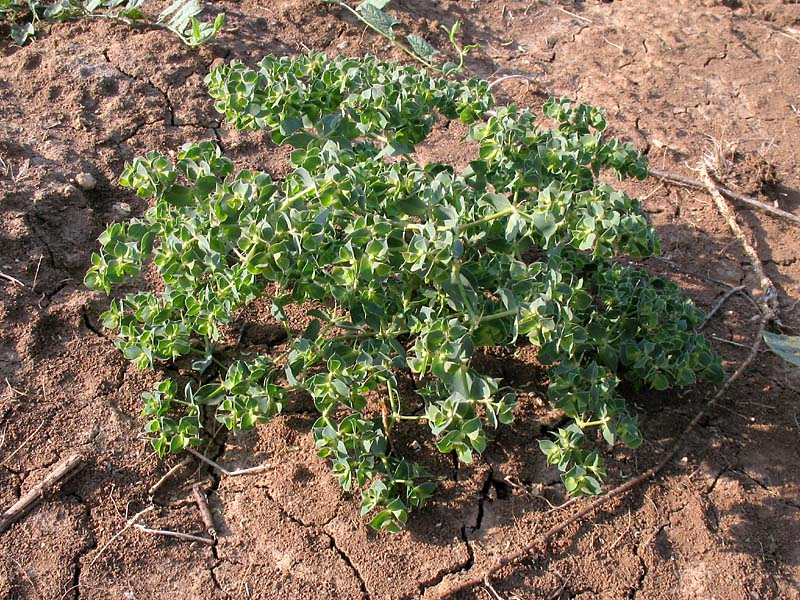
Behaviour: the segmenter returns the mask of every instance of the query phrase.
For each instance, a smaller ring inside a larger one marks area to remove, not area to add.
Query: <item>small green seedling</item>
[[[35,35],[35,26],[40,22],[64,22],[77,19],[90,18],[105,18],[128,24],[143,23],[153,27],[169,30],[178,36],[182,42],[190,46],[201,45],[214,37],[224,24],[224,14],[218,15],[212,23],[201,22],[197,17],[202,11],[199,0],[177,0],[163,11],[156,20],[151,20],[141,8],[148,0],[60,0],[50,3],[33,0],[22,2],[15,0],[0,0],[0,17],[7,17],[14,21],[23,21],[12,25],[11,36],[18,45],[22,46]]]
[[[460,22],[456,22],[449,28],[442,26],[458,58],[458,62],[445,62],[441,64],[436,62],[436,57],[442,53],[422,37],[416,34],[409,34],[402,38],[395,33],[394,27],[402,23],[383,10],[390,4],[391,0],[364,0],[357,5],[355,9],[345,2],[338,0],[323,0],[327,3],[334,4],[350,13],[370,29],[384,37],[413,59],[429,69],[447,75],[462,71],[466,55],[480,46],[476,45],[461,46],[456,38],[461,28]]]

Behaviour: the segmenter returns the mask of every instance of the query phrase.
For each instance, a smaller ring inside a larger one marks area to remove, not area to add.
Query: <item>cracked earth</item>
[[[208,3],[210,13],[227,12],[226,30],[210,46],[189,50],[165,32],[87,21],[42,28],[35,42],[20,50],[0,32],[0,271],[25,283],[24,288],[0,278],[0,509],[9,506],[69,454],[80,451],[87,459],[83,470],[0,538],[0,598],[185,599],[434,598],[464,575],[478,571],[567,516],[550,509],[565,500],[557,477],[535,447],[563,418],[542,399],[547,383],[530,346],[479,355],[479,366],[521,391],[517,423],[499,433],[475,465],[458,465],[420,438],[421,459],[443,480],[434,500],[398,535],[375,535],[358,515],[358,500],[338,487],[325,461],[316,457],[311,432],[314,410],[299,400],[271,423],[245,435],[219,436],[205,454],[231,470],[269,462],[271,470],[229,478],[196,461],[176,470],[152,498],[147,490],[183,458],[155,459],[141,438],[140,395],[160,374],[137,371],[122,358],[97,319],[108,303],[81,285],[97,236],[108,222],[140,215],[148,205],[116,184],[126,161],[152,150],[175,153],[183,143],[214,139],[240,168],[266,170],[279,180],[286,172],[286,151],[274,148],[265,135],[232,131],[216,115],[202,80],[213,64],[234,59],[253,65],[266,53],[295,54],[309,48],[326,52],[404,57],[320,0],[223,1]],[[491,79],[515,73],[531,80],[509,79],[497,87],[499,100],[538,108],[548,95],[567,95],[606,108],[612,133],[647,153],[653,167],[687,175],[705,154],[714,154],[725,186],[796,213],[800,208],[800,4],[778,1],[573,2],[500,0],[393,1],[393,15],[436,45],[446,47],[439,25],[462,20],[464,42],[483,46],[467,61],[470,72]],[[762,351],[747,376],[735,384],[662,475],[563,532],[544,555],[502,571],[492,587],[504,598],[800,599],[799,374]],[[642,267],[676,280],[703,309],[709,310],[726,290],[722,282],[759,289],[749,261],[706,195],[652,180],[623,186],[641,201],[662,238],[663,259],[642,261]],[[684,392],[627,396],[638,412],[647,441],[640,449],[609,451],[609,488],[653,465],[714,391],[703,386]],[[800,250],[795,229],[780,220],[740,209],[767,271],[778,289],[783,324],[800,333]],[[752,305],[735,295],[706,328],[730,373],[745,357],[755,330]],[[190,490],[197,483],[207,493],[217,535],[212,546],[152,535],[130,528],[116,539],[129,517],[153,503],[143,520],[149,527],[200,535],[206,530]],[[283,340],[257,308],[234,326],[229,341],[257,351],[280,350]],[[464,166],[470,158],[457,126],[437,129],[424,156]],[[84,192],[73,183],[82,171],[94,175],[98,187]],[[487,598],[489,588],[476,588],[461,598]],[[293,328],[306,326],[296,313]]]

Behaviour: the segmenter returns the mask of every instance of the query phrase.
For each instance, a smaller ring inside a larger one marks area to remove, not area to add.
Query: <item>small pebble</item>
[[[75,182],[78,187],[85,191],[89,191],[95,189],[96,185],[96,180],[92,174],[88,173],[79,173],[75,178]]]
[[[117,202],[112,205],[111,210],[112,216],[115,220],[118,219],[124,219],[129,217],[131,213],[131,207],[129,203],[123,202]]]

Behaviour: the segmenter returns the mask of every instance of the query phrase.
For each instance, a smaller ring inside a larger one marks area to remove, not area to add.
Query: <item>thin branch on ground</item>
[[[14,388],[11,384],[8,378],[9,377],[5,377],[5,382],[8,388],[12,393],[14,395],[20,397],[27,397],[27,394],[21,391]]]
[[[488,579],[484,581],[485,588],[489,591],[491,596],[496,600],[507,600],[499,594],[491,584],[491,583]]]
[[[84,463],[82,455],[76,453],[60,463],[47,475],[43,481],[33,487],[0,516],[0,535],[29,512],[43,498],[45,493],[57,484],[75,475],[82,467]]]
[[[710,184],[721,194],[736,201],[747,205],[751,207],[794,222],[800,225],[800,216],[793,214],[757,200],[751,197],[740,194],[715,183]],[[701,190],[709,190],[707,184],[702,180],[695,179],[669,172],[656,169],[649,169],[650,174],[672,183],[689,187]]]
[[[736,287],[738,287],[728,282],[717,279],[691,271],[685,268],[673,261],[660,256],[653,256],[645,257],[650,260],[654,260],[662,263],[668,266],[672,269],[680,273],[705,281],[716,284],[729,289]]]
[[[777,316],[777,291],[770,278],[766,275],[760,257],[737,221],[733,207],[725,199],[720,192],[720,187],[712,179],[705,165],[701,165],[700,171],[701,179],[706,189],[713,199],[719,211],[735,236],[739,238],[745,252],[751,260],[754,273],[758,278],[762,292],[762,296],[758,301],[762,311],[769,321],[775,320]],[[795,218],[800,222],[800,217]]]
[[[185,457],[182,461],[171,468],[148,490],[148,493],[152,498],[162,486],[179,470],[183,467],[188,466],[191,462],[191,457]]]
[[[550,509],[543,514],[548,514],[562,510],[578,502],[580,498],[572,498],[559,505],[551,505],[551,509]]]
[[[133,526],[137,529],[146,533],[179,539],[186,541],[204,543],[202,544],[212,545],[215,543],[213,539],[174,531],[148,528],[148,527],[142,524],[134,524]]]
[[[101,547],[90,562],[89,565],[94,565],[99,558],[100,558],[107,548],[111,545],[138,521],[146,513],[153,510],[155,506],[151,504],[140,511],[128,520],[123,528],[118,532],[105,544]]]
[[[513,79],[522,79],[528,82],[536,82],[535,78],[527,75],[519,74],[510,74],[508,75],[502,76],[492,82],[488,84],[488,89],[491,89],[497,85],[505,81]]]
[[[630,531],[631,527],[632,516],[630,510],[628,512],[628,520],[626,528],[619,535],[610,546],[602,551],[607,554],[615,549],[629,531]]]
[[[17,568],[22,574],[23,576],[30,585],[36,598],[42,599],[42,597],[38,590],[38,589],[33,580],[22,565],[10,554],[6,554],[7,558],[12,561]]]
[[[25,284],[18,279],[5,273],[1,271],[0,272],[0,278],[4,279],[21,287],[27,287]]]
[[[12,452],[0,463],[0,466],[7,466],[8,462],[18,453],[23,449],[26,445],[44,426],[45,422],[43,421],[32,434],[31,434]]]
[[[40,255],[34,277],[33,282],[31,286],[32,291],[36,291],[36,286],[41,265],[43,259],[43,255]]]
[[[741,348],[749,349],[751,346],[725,338],[720,337],[715,335],[716,334],[711,334],[709,337],[714,340],[723,343],[733,346]]]
[[[558,600],[566,589],[567,579],[562,576],[557,574],[560,580],[560,585],[547,596],[545,600]]]
[[[216,539],[217,534],[212,514],[208,504],[208,499],[205,493],[197,483],[192,488],[194,498],[200,512],[201,517],[207,532],[212,538]]]
[[[565,9],[559,6],[555,6],[556,9],[570,16],[591,24],[593,22],[592,20]]]
[[[191,448],[187,448],[187,451],[203,462],[216,469],[223,474],[227,476],[236,476],[260,472],[272,468],[272,464],[268,463],[248,468],[240,469],[232,471],[226,469],[217,463],[202,454]]]
[[[705,319],[697,329],[698,332],[702,330],[730,297],[737,293],[742,292],[745,288],[745,286],[739,286],[726,291],[723,295],[706,315]]]

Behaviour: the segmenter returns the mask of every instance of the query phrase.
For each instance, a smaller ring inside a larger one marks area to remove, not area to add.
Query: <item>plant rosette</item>
[[[174,162],[154,152],[127,165],[120,182],[154,202],[141,218],[110,225],[102,235],[85,284],[106,293],[152,264],[163,280],[163,292],[141,291],[114,300],[102,323],[117,333],[116,346],[140,368],[150,368],[191,355],[198,380],[181,385],[168,378],[143,395],[146,430],[158,455],[204,444],[204,413],[231,431],[248,429],[280,413],[290,394],[307,393],[319,414],[312,431],[319,455],[328,458],[343,489],[361,491],[363,513],[377,530],[398,531],[434,491],[436,479],[392,442],[397,425],[427,427],[438,449],[468,463],[487,446],[496,428],[512,423],[517,402],[513,389],[473,368],[475,348],[515,345],[522,337],[538,348],[538,360],[550,366],[549,400],[571,420],[540,445],[548,463],[559,466],[569,495],[599,494],[605,473],[601,442],[636,447],[642,441],[636,419],[617,390],[622,379],[640,390],[692,385],[699,376],[718,383],[723,377],[719,359],[695,330],[704,316],[672,283],[621,263],[618,256],[644,257],[659,252],[658,240],[637,201],[597,180],[602,171],[644,179],[647,164],[632,146],[603,136],[606,123],[602,111],[564,99],[550,99],[543,108],[554,127],[538,128],[533,112],[513,106],[496,108],[486,80],[451,81],[401,64],[312,54],[294,59],[266,57],[255,70],[236,62],[217,67],[206,79],[215,108],[238,129],[269,131],[274,142],[291,148],[291,172],[279,183],[263,172],[241,171],[210,141],[183,147]],[[285,353],[226,363],[213,353],[223,325],[231,323],[242,308],[268,294],[273,317],[287,324],[286,307],[297,304],[311,319],[306,330],[291,332]],[[425,141],[437,118],[465,122],[478,153],[461,174],[448,164],[416,162],[414,148]],[[400,395],[400,377],[416,383],[416,398]]]

